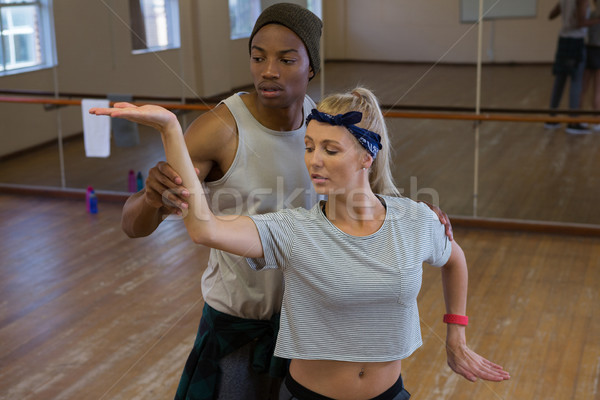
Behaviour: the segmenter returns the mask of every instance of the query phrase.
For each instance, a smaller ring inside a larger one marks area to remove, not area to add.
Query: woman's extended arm
[[[114,108],[91,108],[90,113],[97,115],[107,115],[113,117],[122,118],[155,128],[160,132],[164,147],[167,161],[181,176],[184,185],[190,193],[188,210],[183,210],[184,222],[190,236],[194,242],[246,257],[256,258],[264,256],[259,235],[254,223],[248,216],[235,216],[217,217],[211,212],[201,183],[198,179],[186,146],[181,127],[175,115],[171,112],[159,106],[149,105],[138,107],[129,103],[116,103]]]
[[[447,324],[446,346],[448,363],[452,370],[471,381],[475,381],[479,378],[492,381],[502,381],[510,378],[509,374],[500,366],[487,360],[470,349],[466,343],[465,326],[454,324]],[[456,242],[452,240],[452,252],[449,260],[442,268],[442,280],[447,314],[466,315],[468,276],[466,260],[463,251]]]

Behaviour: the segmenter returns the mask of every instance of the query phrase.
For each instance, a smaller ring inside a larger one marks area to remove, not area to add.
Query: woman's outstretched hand
[[[111,108],[102,108],[94,107],[89,110],[89,114],[100,115],[104,115],[116,118],[126,119],[134,122],[152,127],[163,133],[169,130],[174,129],[181,130],[177,117],[170,111],[162,107],[154,105],[148,105],[138,106],[125,102],[118,102]]]
[[[509,373],[503,369],[503,367],[488,360],[471,350],[466,344],[452,346],[447,346],[447,356],[448,364],[453,371],[471,381],[474,382],[480,379],[497,382],[510,379]]]

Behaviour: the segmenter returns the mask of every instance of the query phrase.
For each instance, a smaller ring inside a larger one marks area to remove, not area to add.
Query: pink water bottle
[[[129,170],[128,181],[128,188],[129,192],[134,193],[137,191],[137,185],[136,176],[134,170]]]

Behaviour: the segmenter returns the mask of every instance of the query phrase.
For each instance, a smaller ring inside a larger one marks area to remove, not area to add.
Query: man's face
[[[250,69],[260,102],[269,107],[287,107],[298,100],[303,99],[306,92],[309,79],[313,74],[306,48],[300,38],[288,28],[278,24],[269,24],[260,29],[253,38],[250,55]]]

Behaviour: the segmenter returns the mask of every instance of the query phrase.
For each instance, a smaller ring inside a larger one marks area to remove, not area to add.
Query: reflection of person
[[[586,65],[583,78],[581,100],[580,102],[583,107],[585,98],[589,88],[591,88],[591,98],[592,108],[596,111],[600,111],[600,23],[589,26],[588,29],[586,51]],[[590,16],[591,19],[600,19],[600,13],[598,0],[595,0],[595,9]],[[600,130],[600,123],[592,127],[596,131]]]
[[[588,0],[560,0],[548,15],[550,20],[562,15],[562,25],[559,37],[552,71],[555,77],[550,103],[550,108],[555,110],[559,107],[566,82],[570,79],[569,98],[569,109],[574,110],[579,110],[586,56],[585,41],[587,27],[599,21],[587,19],[588,9]],[[568,123],[566,133],[576,134],[589,133],[589,129],[581,123]],[[549,122],[544,125],[548,129],[557,129],[561,124],[554,122]]]
[[[465,338],[467,286],[467,267],[463,252],[457,243],[449,240],[435,214],[426,206],[404,198],[373,193],[373,186],[385,190],[391,182],[377,178],[389,177],[389,141],[384,119],[374,95],[366,89],[357,88],[349,94],[329,96],[308,116],[305,137],[305,164],[317,194],[329,196],[311,209],[298,208],[260,215],[216,217],[211,211],[186,149],[175,114],[155,106],[134,107],[123,103],[112,109],[97,109],[90,112],[124,118],[156,127],[161,131],[168,161],[181,175],[184,185],[190,189],[189,211],[183,220],[194,242],[246,257],[253,268],[261,270],[279,269],[284,273],[285,285],[280,328],[274,355],[292,360],[286,382],[282,387],[280,399],[344,398],[367,399],[407,399],[411,396],[403,387],[401,376],[401,361],[422,345],[416,300],[420,287],[423,261],[441,268],[448,323],[447,339],[448,363],[454,371],[473,381],[479,378],[498,381],[510,378],[508,373],[469,349]]]

